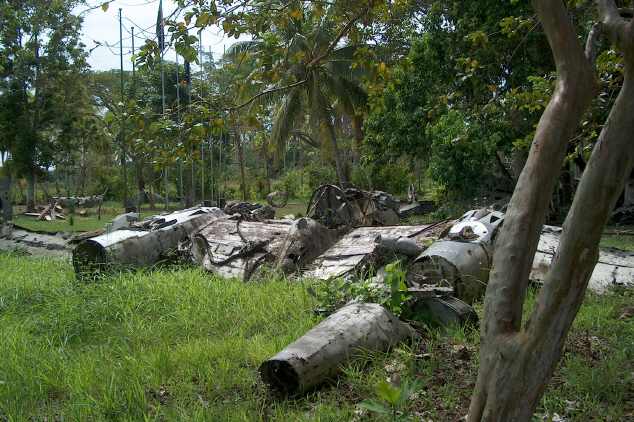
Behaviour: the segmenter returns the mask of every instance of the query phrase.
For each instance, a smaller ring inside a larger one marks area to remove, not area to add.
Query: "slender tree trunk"
[[[338,181],[341,187],[345,187],[347,184],[347,179],[344,165],[342,161],[342,156],[339,148],[335,129],[333,125],[328,121],[328,128],[331,139],[336,170]]]
[[[135,165],[136,172],[137,190],[137,212],[140,212],[142,204],[146,199],[146,184],[143,173],[143,165],[137,158]]]
[[[632,73],[632,54],[627,55],[625,82],[597,143],[563,227],[561,242],[531,316],[522,328],[521,324],[523,304],[530,270],[540,231],[566,149],[566,141],[570,139],[594,93],[590,62],[586,60],[562,1],[535,0],[534,4],[552,48],[559,76],[556,90],[539,123],[527,162],[520,176],[496,244],[491,275],[485,300],[485,317],[482,324],[479,373],[468,416],[468,421],[529,421],[560,358],[565,339],[584,297],[588,281],[598,257],[598,244],[605,224],[634,162],[634,146],[629,139],[634,128],[634,79]],[[615,26],[614,21],[621,21],[613,0],[599,1],[606,29]],[[616,37],[612,39],[626,39],[634,41],[634,37]],[[633,33],[631,24],[621,26]]]
[[[246,183],[246,175],[245,164],[244,149],[242,140],[241,135],[236,130],[235,140],[238,158],[240,169],[240,186],[243,200],[246,201],[248,198]]]
[[[354,115],[353,118],[354,140],[353,159],[355,163],[359,162],[361,156],[363,145],[363,141],[364,137],[363,132],[363,117],[360,115]]]

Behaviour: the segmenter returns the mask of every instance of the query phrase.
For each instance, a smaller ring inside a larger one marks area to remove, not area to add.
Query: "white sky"
[[[83,16],[82,40],[89,51],[95,47],[94,41],[102,42],[102,46],[95,48],[90,54],[88,61],[93,70],[100,70],[119,69],[120,65],[119,50],[119,27],[118,10],[122,7],[123,23],[123,36],[124,70],[131,70],[131,27],[135,26],[135,47],[137,51],[145,42],[146,38],[155,38],[155,29],[158,10],[159,0],[116,0],[111,2],[106,13],[100,8],[87,12]],[[202,42],[204,51],[208,53],[210,46],[216,60],[223,52],[223,48],[228,47],[236,41],[236,39],[226,37],[221,29],[215,27],[203,31]],[[171,0],[163,0],[163,15],[167,18],[176,8],[176,2]],[[175,51],[171,49],[165,53],[165,60],[175,61]],[[90,0],[88,5],[95,5],[102,4],[103,0]],[[169,34],[166,29],[166,44],[171,40]],[[81,6],[77,12],[85,11],[87,6]],[[193,30],[190,35],[197,35]],[[182,64],[182,56],[178,61]],[[106,43],[112,47],[107,48]]]

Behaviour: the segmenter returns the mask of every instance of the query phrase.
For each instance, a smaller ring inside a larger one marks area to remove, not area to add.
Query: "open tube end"
[[[89,239],[79,243],[73,251],[72,260],[76,275],[81,278],[95,276],[104,271],[107,265],[107,258],[105,248],[97,242]]]
[[[271,359],[262,363],[259,369],[260,376],[265,383],[274,390],[284,394],[291,395],[299,392],[299,378],[297,373],[293,367],[288,361],[282,360]]]

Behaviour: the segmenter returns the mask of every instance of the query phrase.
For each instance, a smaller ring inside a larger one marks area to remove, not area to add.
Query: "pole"
[[[134,55],[135,55],[135,29],[134,25],[131,29],[132,33],[131,35],[132,37],[132,41],[131,39],[132,45],[132,71],[133,87],[135,84],[135,73],[136,67]]]
[[[214,165],[213,142],[211,131],[212,124],[211,119],[211,114],[209,123],[210,129],[209,145],[210,155],[210,165],[211,185],[210,190],[211,188],[211,200],[214,201],[214,184],[215,180]],[[210,71],[213,65],[213,57],[212,55],[211,46],[209,46],[209,57]]]
[[[123,193],[123,203],[124,209],[127,207],[128,199],[127,172],[125,140],[125,123],[123,110],[121,110],[120,144],[121,150],[121,163],[122,167],[124,188]],[[123,49],[122,26],[122,9],[119,7],[119,25],[120,39],[119,43],[120,45],[120,79],[122,103],[125,108],[124,80],[123,69]]]
[[[161,46],[160,63],[161,85],[162,116],[162,119],[165,119],[166,104],[165,93],[165,88],[164,61],[164,46]],[[168,168],[168,164],[164,162],[164,167],[163,171],[164,175],[165,201],[165,210],[168,210],[169,206],[169,189]],[[161,31],[164,32],[163,26],[163,22],[161,22]]]
[[[179,64],[178,53],[175,54],[176,70],[176,90],[177,112],[178,136],[178,141],[179,147],[181,142],[181,130],[180,107],[180,95]],[[180,156],[178,158],[179,184],[179,191],[181,198],[181,204],[184,208],[185,204],[183,180],[183,171],[182,160]]]
[[[202,36],[202,28],[199,32],[199,41],[200,81],[200,97],[201,105],[204,97],[203,86],[204,88],[204,72],[203,59]],[[204,145],[205,144],[204,139],[201,142],[201,193],[203,204],[205,200],[205,174]],[[202,118],[201,121],[202,124]]]

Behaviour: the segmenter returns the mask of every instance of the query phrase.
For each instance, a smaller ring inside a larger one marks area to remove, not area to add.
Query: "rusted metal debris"
[[[431,286],[453,288],[453,296],[468,303],[472,303],[483,295],[488,281],[493,253],[493,240],[498,228],[503,221],[504,215],[500,212],[484,209],[470,211],[463,215],[441,238],[430,245],[421,255],[416,258],[407,270],[407,284],[412,287],[424,287]]]
[[[200,207],[181,211],[166,215],[153,217],[142,223],[106,233],[102,235],[80,242],[73,251],[73,263],[76,273],[81,276],[93,275],[121,268],[139,268],[154,265],[177,250],[180,242],[186,241],[191,235],[210,222],[225,215],[222,211],[216,208],[204,208]]]
[[[296,341],[271,358],[261,364],[259,372],[264,382],[277,391],[291,395],[305,392],[335,376],[340,372],[342,364],[360,350],[384,352],[407,338],[413,338],[418,335],[409,325],[401,321],[380,305],[371,303],[350,304],[335,312]]]
[[[399,224],[399,201],[390,194],[380,191],[369,192],[353,188],[343,189],[334,185],[322,185],[314,191],[308,206],[306,215],[318,221],[329,228],[373,226],[390,226]]]
[[[237,214],[247,221],[260,221],[275,219],[275,209],[268,205],[264,205],[256,203],[233,201],[229,201],[224,208],[224,212],[229,215]]]

